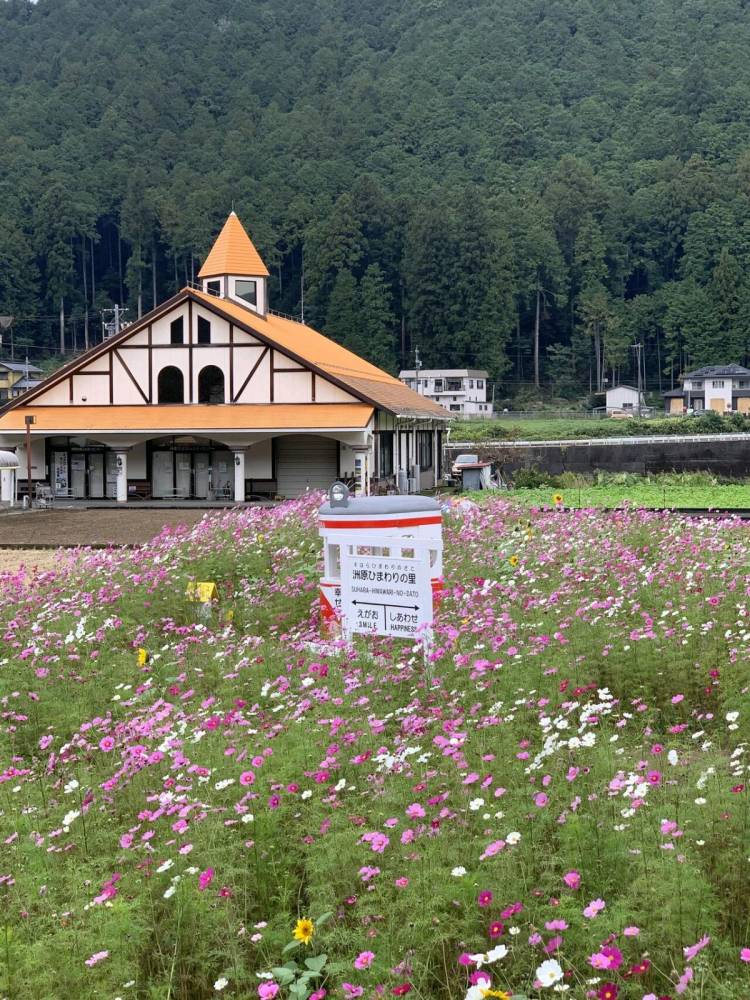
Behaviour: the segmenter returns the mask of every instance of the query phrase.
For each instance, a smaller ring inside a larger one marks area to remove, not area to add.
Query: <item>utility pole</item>
[[[109,313],[113,314],[112,320],[107,321],[103,319],[102,323],[103,331],[103,339],[105,340],[117,335],[126,326],[125,318],[128,308],[115,304],[114,308],[101,309],[102,315]]]
[[[637,392],[638,396],[637,405],[637,413],[639,418],[642,416],[642,396],[643,388],[642,365],[642,359],[643,343],[637,343],[631,346],[636,351],[637,371]]]
[[[416,378],[417,392],[420,393],[420,372],[422,367],[422,363],[419,354],[419,350],[418,345],[415,349],[415,364]]]

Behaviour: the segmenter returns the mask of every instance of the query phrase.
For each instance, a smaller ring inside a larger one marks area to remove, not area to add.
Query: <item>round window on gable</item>
[[[257,281],[242,279],[236,279],[234,285],[236,296],[249,304],[254,306],[257,305]]]

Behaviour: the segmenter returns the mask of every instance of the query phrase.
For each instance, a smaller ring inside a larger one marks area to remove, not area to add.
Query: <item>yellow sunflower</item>
[[[297,920],[293,933],[293,938],[308,946],[313,937],[315,930],[313,921],[308,918],[302,918]]]
[[[514,567],[518,565],[519,561],[519,559],[518,555],[514,554],[509,557],[509,561],[510,565]]]
[[[143,667],[149,660],[149,654],[145,648],[139,648],[137,652],[137,663],[139,667]]]
[[[505,991],[501,990],[486,989],[482,989],[482,996],[485,997],[498,998],[498,1000],[512,1000],[511,995]]]
[[[563,497],[560,493],[553,494],[552,500],[555,505],[559,505],[563,503]]]

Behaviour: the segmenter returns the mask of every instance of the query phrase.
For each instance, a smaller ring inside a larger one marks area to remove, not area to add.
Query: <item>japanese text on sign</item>
[[[433,608],[428,549],[415,545],[413,557],[377,555],[355,555],[342,548],[341,565],[341,611],[345,629],[351,633],[365,633],[415,638],[421,627],[432,624]]]

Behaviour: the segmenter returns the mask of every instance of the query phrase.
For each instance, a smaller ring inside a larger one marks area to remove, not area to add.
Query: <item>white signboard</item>
[[[341,548],[341,611],[343,627],[346,633],[365,633],[416,639],[421,627],[433,625],[433,604],[430,565],[429,543],[408,539],[389,540],[379,537],[369,546],[364,546],[361,541],[351,546],[344,544]]]

